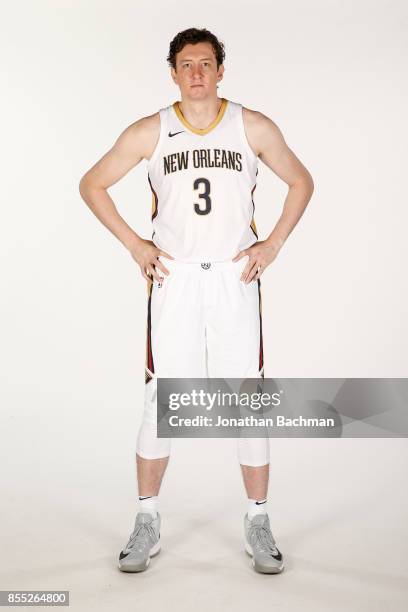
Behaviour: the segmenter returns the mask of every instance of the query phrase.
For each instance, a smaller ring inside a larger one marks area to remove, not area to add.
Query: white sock
[[[155,519],[157,516],[158,496],[139,496],[139,512],[143,512],[150,513]]]
[[[250,520],[255,516],[261,514],[266,514],[267,512],[266,504],[268,499],[260,500],[248,499],[248,517]]]

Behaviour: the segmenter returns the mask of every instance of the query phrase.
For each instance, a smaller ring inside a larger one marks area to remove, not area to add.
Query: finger
[[[257,273],[259,265],[256,261],[250,266],[249,272],[244,282],[248,284],[252,280],[253,276]]]
[[[241,275],[240,279],[241,281],[245,281],[250,268],[249,268],[248,264],[247,264],[244,269]]]
[[[241,280],[242,280],[245,282],[248,276],[254,265],[256,265],[256,260],[252,259],[249,259],[243,271],[241,276]]]
[[[161,250],[159,250],[159,254],[166,257],[170,259],[173,259],[174,261],[174,257],[167,253]]]
[[[233,262],[238,261],[243,257],[246,255],[245,249],[244,251],[239,252],[232,260]]]
[[[144,279],[145,279],[150,282],[151,282],[152,279],[148,276],[147,275],[145,271],[141,268],[141,273]]]
[[[262,275],[265,270],[267,266],[267,265],[260,264],[257,271],[256,276],[254,279],[255,280],[259,279],[261,275]]]
[[[155,265],[156,269],[158,268],[166,274],[170,274],[169,270],[159,261],[161,260],[157,260],[156,264]]]
[[[143,270],[143,275],[148,279],[146,280],[152,281],[152,277],[150,272],[146,266]]]
[[[147,268],[149,274],[155,279],[159,282],[161,280],[159,276],[155,270],[152,265],[148,265]]]

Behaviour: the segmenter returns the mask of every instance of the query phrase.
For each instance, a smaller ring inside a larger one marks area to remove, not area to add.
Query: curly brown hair
[[[200,29],[194,28],[190,28],[177,34],[170,43],[169,52],[167,59],[168,63],[176,70],[176,54],[182,50],[187,44],[196,44],[202,42],[209,42],[212,46],[217,62],[217,70],[224,61],[225,53],[224,44],[218,40],[216,36],[208,30],[204,28]]]

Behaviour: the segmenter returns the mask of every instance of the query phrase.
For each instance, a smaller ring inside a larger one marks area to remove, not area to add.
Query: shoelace
[[[254,525],[249,528],[249,532],[248,536],[250,541],[254,542],[253,546],[256,547],[259,552],[271,552],[275,555],[279,554],[276,546],[273,541],[272,535],[269,529],[261,525]]]
[[[147,543],[146,540],[146,535],[151,541],[154,545],[156,538],[156,532],[151,524],[141,523],[135,530],[131,535],[128,544],[126,545],[126,549],[131,549],[136,550],[140,552],[144,552]]]

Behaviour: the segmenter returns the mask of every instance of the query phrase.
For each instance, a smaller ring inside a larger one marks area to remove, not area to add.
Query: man
[[[160,487],[170,454],[170,439],[157,437],[157,377],[195,378],[218,377],[263,377],[263,354],[260,277],[268,265],[272,263],[309,202],[313,191],[313,181],[308,171],[287,145],[278,127],[268,117],[217,95],[217,84],[224,78],[224,45],[208,30],[192,28],[179,33],[171,42],[168,58],[174,83],[180,88],[181,100],[137,121],[124,130],[112,148],[80,180],[80,194],[97,217],[127,248],[148,283],[146,382],[144,417],[138,436],[136,457],[139,494],[139,507],[133,531],[118,560],[121,571],[136,572],[147,569],[151,557],[160,552],[160,518],[157,504]],[[271,531],[266,507],[269,472],[269,438],[238,438],[238,454],[248,499],[248,511],[244,518],[245,548],[252,557],[255,570],[265,573],[277,573],[283,570],[283,559]],[[154,230],[151,241],[142,238],[121,218],[107,190],[143,159],[147,160],[149,181],[153,199],[152,221]],[[266,240],[258,240],[253,214],[258,157],[289,186],[281,217]]]

